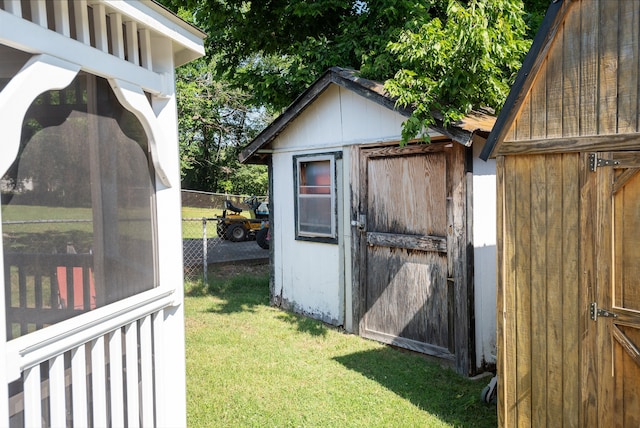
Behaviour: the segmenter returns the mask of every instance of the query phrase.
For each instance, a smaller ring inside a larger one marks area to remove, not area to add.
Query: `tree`
[[[442,114],[445,124],[460,119],[473,108],[490,107],[498,110],[504,102],[523,58],[530,46],[524,19],[523,2],[510,0],[495,0],[489,1],[471,0],[466,7],[456,0],[450,0],[447,8],[445,21],[435,18],[423,23],[415,30],[408,29],[401,32],[399,40],[388,45],[389,51],[397,57],[403,66],[392,79],[387,80],[385,87],[393,97],[397,97],[398,104],[414,107],[413,115],[405,122],[402,135],[404,143],[421,133],[427,138],[426,128],[434,123],[433,112]]]
[[[396,39],[405,25],[443,15],[447,0],[313,0],[267,0],[250,2],[242,0],[163,0],[168,7],[189,9],[194,23],[205,30],[208,54],[220,57],[215,69],[217,78],[223,78],[252,95],[251,102],[278,111],[290,104],[304,89],[330,67],[339,66],[361,70],[365,77],[380,79],[391,77],[398,69],[398,63],[386,49],[388,42]]]
[[[483,106],[500,107],[550,0],[330,0],[266,0],[253,2],[244,0],[163,0],[168,7],[182,7],[189,11],[194,23],[207,31],[207,52],[219,57],[214,70],[216,79],[223,79],[251,96],[246,102],[278,112],[289,104],[330,66],[337,66],[358,69],[364,77],[388,82],[387,89],[403,104],[412,105],[416,112],[405,124],[404,139],[412,138],[430,123],[428,118],[434,109],[443,113],[446,121],[455,120],[470,109]]]
[[[167,7],[172,8],[182,17],[200,27],[207,33],[207,59],[184,66],[178,71],[179,119],[183,185],[194,189],[245,193],[266,180],[266,172],[246,169],[237,162],[237,154],[267,122],[270,113],[276,114],[288,105],[329,67],[336,66],[358,69],[363,77],[387,82],[386,89],[403,105],[413,107],[414,113],[403,125],[403,142],[416,137],[431,124],[433,111],[442,114],[446,123],[458,119],[472,108],[487,107],[500,108],[550,0],[381,0],[266,0],[258,1],[234,0],[161,0]]]
[[[213,68],[215,61],[201,59],[179,68],[177,73],[178,115],[181,173],[183,187],[197,190],[244,194],[265,194],[267,190],[266,179],[266,167],[240,165],[237,159],[240,149],[248,143],[267,122],[264,110],[250,107],[247,102],[248,96],[240,90],[232,87],[225,81],[214,78]]]

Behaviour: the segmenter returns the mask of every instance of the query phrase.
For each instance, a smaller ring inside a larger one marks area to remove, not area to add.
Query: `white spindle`
[[[90,38],[89,25],[87,0],[74,0],[73,4],[74,10],[75,25],[76,31],[76,36],[77,40],[87,45],[91,44],[90,43]]]
[[[22,13],[21,0],[4,0],[4,9],[8,12],[19,17],[22,17]]]
[[[64,364],[64,354],[55,357],[50,360],[49,375],[49,389],[50,411],[50,423],[51,427],[66,427],[66,421],[65,379]]]
[[[153,383],[153,360],[152,339],[151,316],[147,316],[140,320],[140,348],[141,376],[142,426],[154,426],[154,419],[153,402],[154,398]]]
[[[34,0],[30,2],[31,10],[32,22],[44,28],[48,28],[47,17],[46,4],[46,0]]]
[[[126,383],[127,393],[127,418],[129,428],[139,428],[139,423],[140,406],[139,403],[139,395],[138,348],[138,338],[137,323],[135,321],[125,326]]]
[[[109,13],[111,32],[112,50],[113,55],[121,59],[125,59],[124,50],[123,24],[122,17],[123,16],[118,13]]]
[[[88,425],[88,415],[87,408],[88,404],[87,393],[87,385],[86,380],[87,374],[86,369],[87,365],[86,356],[86,348],[84,344],[74,349],[71,354],[72,386],[72,393],[73,419],[76,426],[84,426]]]
[[[152,70],[152,59],[151,44],[150,31],[147,29],[139,29],[141,58],[140,59],[140,64],[144,69]]]
[[[24,371],[24,422],[26,427],[40,427],[42,424],[41,397],[41,390],[40,367],[41,366],[37,365]]]
[[[102,3],[92,5],[94,27],[96,48],[104,52],[108,52],[108,37],[106,19],[107,18],[106,14],[105,7]]]
[[[97,427],[106,427],[107,425],[106,387],[107,383],[105,365],[105,340],[103,335],[92,342],[91,353],[92,392],[93,404],[93,425]]]
[[[153,353],[155,373],[163,373],[167,370],[175,369],[175,365],[170,364],[164,354],[164,350],[166,345],[164,333],[164,326],[165,320],[162,311],[152,314],[152,328],[154,353]],[[173,390],[162,386],[167,386],[162,382],[167,377],[155,376],[155,386],[154,390],[156,403],[171,402],[171,397],[175,396]],[[165,420],[162,416],[171,411],[164,406],[156,409],[156,418],[160,421]]]
[[[124,426],[124,406],[122,352],[122,338],[121,329],[118,329],[109,334],[109,365],[111,416],[111,425],[115,427]]]
[[[57,0],[53,2],[55,21],[55,30],[59,33],[67,37],[70,37],[70,24],[69,9],[68,0]]]
[[[140,65],[140,61],[139,50],[137,24],[135,21],[126,21],[125,24],[126,37],[127,43],[128,61],[129,61],[136,65]]]

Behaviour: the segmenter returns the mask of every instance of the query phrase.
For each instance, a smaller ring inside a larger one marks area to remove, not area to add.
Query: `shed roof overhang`
[[[239,162],[246,163],[265,164],[271,155],[270,145],[280,133],[332,84],[336,84],[389,109],[396,111],[407,118],[411,115],[412,109],[396,105],[396,100],[387,93],[382,83],[358,77],[357,71],[338,67],[333,67],[328,70],[302,93],[289,107],[268,126],[239,154]],[[435,124],[430,127],[436,131],[466,146],[471,146],[474,135],[478,134],[486,137],[495,123],[495,118],[489,110],[473,111],[460,121],[448,126],[444,126],[442,114],[434,113]]]
[[[570,7],[576,1],[568,0],[553,0],[550,5],[535,37],[531,47],[524,60],[508,96],[497,118],[494,126],[480,155],[481,159],[486,160],[491,157],[495,157],[520,108],[525,97],[534,81],[560,27]]]

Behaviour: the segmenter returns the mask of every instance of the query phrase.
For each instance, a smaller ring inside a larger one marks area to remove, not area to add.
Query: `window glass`
[[[297,229],[298,238],[336,238],[335,203],[335,157],[331,155],[320,155],[322,156],[298,157],[296,162],[297,172],[297,182],[296,193],[297,203],[296,207]]]
[[[120,105],[106,80],[81,73],[67,89],[44,93],[33,103],[24,120],[19,156],[0,180],[2,219],[2,243],[4,251],[7,317],[7,339],[14,338],[152,288],[156,285],[155,271],[154,182],[145,133],[136,117]]]

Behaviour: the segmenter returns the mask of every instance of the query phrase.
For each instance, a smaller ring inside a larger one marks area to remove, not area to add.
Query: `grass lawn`
[[[420,355],[399,350],[348,334],[317,321],[269,307],[267,266],[245,267],[245,272],[239,274],[232,268],[213,270],[211,276],[217,279],[207,284],[187,283],[185,305],[186,317],[188,427],[497,427],[496,407],[479,401],[480,392],[490,378],[473,381],[466,379]]]

